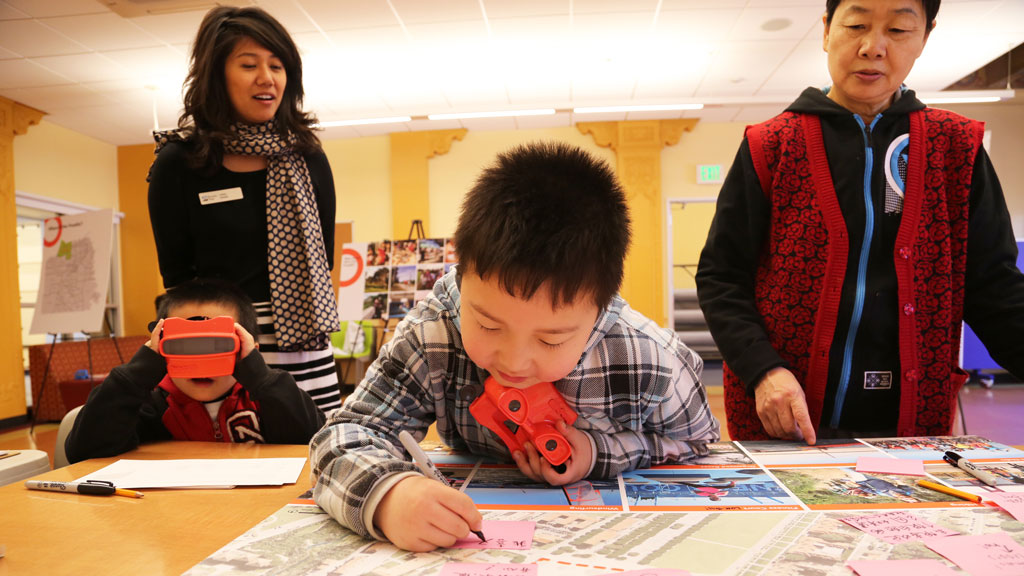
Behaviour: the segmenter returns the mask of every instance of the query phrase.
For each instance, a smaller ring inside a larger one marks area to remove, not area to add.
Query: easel
[[[424,239],[425,235],[421,219],[417,219],[412,220],[410,229],[407,240],[413,240],[414,230],[416,235],[416,239]]]
[[[41,403],[45,393],[47,381],[51,366],[53,353],[60,334],[56,333],[47,333],[52,340],[48,353],[39,393],[39,400]],[[120,364],[124,364],[124,360],[118,345],[117,340],[110,317],[109,308],[104,311],[104,320],[109,336],[113,343]],[[83,331],[82,333],[86,338],[89,378],[92,379],[94,373],[92,359],[91,342],[93,338],[89,333]],[[38,419],[39,409],[34,403],[32,418],[30,428],[30,436],[33,432]]]

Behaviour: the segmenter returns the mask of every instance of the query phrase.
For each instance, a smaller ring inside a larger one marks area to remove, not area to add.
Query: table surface
[[[296,483],[277,487],[246,487],[206,490],[160,489],[141,490],[147,495],[141,499],[113,496],[92,496],[29,490],[20,482],[0,487],[0,545],[6,546],[6,556],[0,559],[0,576],[28,574],[181,574],[310,488],[308,460]],[[121,459],[248,458],[308,457],[306,445],[269,445],[190,442],[163,442],[146,445],[117,457],[89,460],[38,475],[34,478],[69,482]]]

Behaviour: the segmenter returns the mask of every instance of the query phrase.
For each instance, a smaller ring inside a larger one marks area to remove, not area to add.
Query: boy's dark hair
[[[930,33],[934,26],[935,20],[940,7],[941,0],[918,0],[924,9],[925,13],[926,27],[926,34]],[[826,21],[827,25],[831,25],[834,14],[843,0],[826,0]]]
[[[250,299],[243,291],[234,284],[223,280],[210,278],[197,278],[178,285],[156,298],[157,320],[169,317],[172,309],[188,304],[203,303],[216,303],[233,307],[236,311],[236,321],[257,340],[259,336],[256,312]]]
[[[321,147],[311,125],[318,123],[315,116],[301,111],[304,95],[301,57],[294,42],[284,27],[262,8],[221,6],[211,9],[203,18],[194,41],[183,98],[184,110],[178,121],[179,128],[191,128],[192,136],[196,143],[193,161],[198,166],[220,165],[223,157],[224,142],[233,138],[230,128],[235,118],[225,81],[225,62],[240,38],[248,37],[273,53],[283,64],[287,78],[284,94],[275,116],[277,128],[283,139],[294,134],[296,151],[301,153],[315,151]]]
[[[542,285],[547,283],[554,306],[571,303],[581,294],[591,297],[599,308],[606,307],[621,286],[625,257],[630,243],[630,220],[625,196],[617,179],[606,163],[575,147],[562,143],[530,143],[500,154],[493,165],[485,169],[464,200],[454,238],[461,272],[474,272],[484,279],[493,274],[501,286],[511,295],[529,300]]]

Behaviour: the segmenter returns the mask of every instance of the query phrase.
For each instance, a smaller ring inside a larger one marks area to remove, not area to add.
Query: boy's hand
[[[590,469],[593,458],[591,442],[586,433],[568,425],[560,419],[557,425],[558,430],[566,439],[569,443],[572,451],[570,458],[563,463],[566,467],[566,471],[560,474],[554,470],[548,461],[544,459],[533,445],[527,441],[524,446],[524,451],[517,451],[513,454],[513,458],[523,474],[538,482],[545,482],[553,486],[559,486],[574,483],[584,478]]]
[[[254,349],[258,349],[258,343],[256,343],[253,336],[248,333],[237,321],[234,325],[236,335],[238,336],[240,344],[239,357],[242,359],[246,358]]]
[[[144,344],[155,352],[159,354],[159,343],[162,331],[162,327],[165,319],[159,319],[157,322],[150,336],[150,339]]]
[[[469,496],[436,480],[420,476],[403,479],[386,493],[374,512],[373,523],[392,543],[400,548],[415,552],[424,552],[453,545],[457,539],[467,537],[471,529],[479,531],[482,527],[482,517]]]

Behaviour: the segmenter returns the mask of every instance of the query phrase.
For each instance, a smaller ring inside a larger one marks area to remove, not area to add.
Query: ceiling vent
[[[254,2],[250,0],[96,0],[112,11],[125,18],[133,18],[142,16],[168,14],[195,11],[206,11],[216,6],[222,5],[239,6],[255,6]]]

